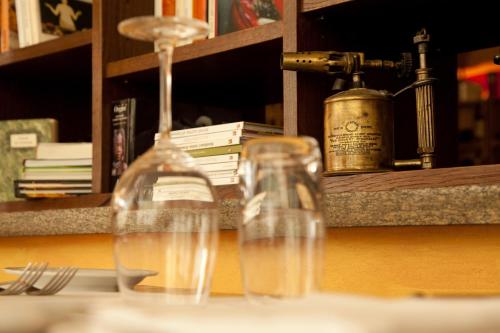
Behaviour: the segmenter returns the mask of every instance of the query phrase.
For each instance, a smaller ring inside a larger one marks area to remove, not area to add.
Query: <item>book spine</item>
[[[227,154],[234,153],[238,153],[242,151],[242,145],[240,144],[236,144],[238,145],[234,145],[218,147],[206,148],[188,151],[188,152],[191,156],[195,158],[198,157],[203,157],[210,156]]]
[[[207,22],[207,0],[192,0],[193,4],[193,18],[194,18]]]
[[[9,0],[0,0],[0,52],[4,52],[9,50],[10,48],[9,42],[10,40],[9,17]]]
[[[228,177],[220,178],[210,179],[212,183],[213,187],[214,186],[231,185],[240,183],[239,182],[239,178],[236,176],[230,176],[232,177]]]
[[[205,171],[206,175],[211,179],[217,178],[230,177],[237,176],[238,172],[237,168],[232,170],[221,170],[209,171]]]
[[[27,26],[23,23],[24,17],[24,10],[23,10],[25,2],[22,0],[15,0],[16,12],[16,17],[18,29],[19,47],[25,47],[27,44],[26,36],[25,31],[25,26]]]
[[[42,41],[40,40],[41,30],[41,25],[40,18],[38,14],[38,0],[29,0],[27,3],[28,10],[27,10],[29,17],[28,28],[31,38],[31,45],[37,44]]]
[[[200,127],[193,128],[173,131],[171,133],[171,137],[172,139],[180,137],[184,137],[189,136],[205,134],[210,134],[219,132],[232,131],[238,130],[243,128],[244,122],[233,122],[235,123],[230,123],[210,126]]]
[[[220,163],[235,161],[239,161],[239,155],[238,153],[234,153],[232,154],[228,154],[213,156],[195,158],[196,163],[199,165],[209,164]]]
[[[134,134],[133,134],[135,126],[132,122],[135,122],[135,101],[132,99],[127,99],[114,102],[112,112],[112,128],[113,146],[112,171],[112,176],[118,177],[126,170],[133,159],[134,145]]]
[[[128,102],[129,110],[129,118],[128,137],[129,141],[128,142],[128,148],[129,152],[127,161],[130,165],[135,158],[135,134],[136,130],[135,128],[136,124],[135,119],[136,121],[136,102],[135,98],[131,98],[133,99],[129,99],[129,104]]]
[[[175,15],[181,17],[192,18],[193,16],[193,0],[176,0],[175,3]]]
[[[243,140],[242,137],[238,136],[232,136],[234,137],[227,138],[215,139],[211,141],[207,142],[199,143],[192,143],[177,145],[179,149],[187,151],[191,150],[195,150],[205,148],[218,147],[239,144],[241,144]]]
[[[237,160],[232,162],[228,162],[211,164],[200,165],[199,167],[204,171],[219,171],[234,170],[238,168],[238,164]]]
[[[162,16],[162,4],[163,0],[154,0],[154,15],[157,16]]]
[[[50,174],[46,175],[36,173],[38,174],[24,174],[22,178],[22,180],[51,180],[55,181],[66,180],[92,180],[92,176],[91,173],[77,174],[66,174],[58,175]]]
[[[214,38],[217,34],[217,0],[208,0],[208,7],[207,11],[209,27],[210,31],[209,32],[209,38]]]
[[[176,0],[162,0],[162,8],[161,10],[162,16],[175,16],[176,14]]]
[[[202,143],[209,142],[214,140],[219,139],[229,138],[237,136],[242,136],[243,134],[242,130],[234,130],[232,131],[217,132],[209,135],[207,134],[196,135],[183,137],[172,138],[171,140],[174,144],[179,145],[185,145],[191,143]]]

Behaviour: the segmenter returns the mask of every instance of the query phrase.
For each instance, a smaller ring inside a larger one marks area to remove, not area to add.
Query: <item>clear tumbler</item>
[[[239,227],[240,256],[245,294],[250,300],[263,301],[267,299],[300,298],[318,291],[322,274],[323,246],[325,234],[322,207],[322,193],[320,179],[322,169],[321,154],[316,141],[309,137],[269,137],[249,141],[243,148],[239,171],[240,183],[243,193],[243,217]]]

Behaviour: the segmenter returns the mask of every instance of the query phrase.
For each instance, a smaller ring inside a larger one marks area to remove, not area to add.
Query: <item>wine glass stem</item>
[[[159,131],[161,135],[169,137],[172,126],[172,64],[174,44],[168,41],[158,41],[160,72],[160,116]]]

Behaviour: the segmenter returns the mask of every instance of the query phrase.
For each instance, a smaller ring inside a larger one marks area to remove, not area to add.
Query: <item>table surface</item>
[[[48,332],[52,333],[71,332],[75,333],[116,332],[167,332],[171,333],[208,332],[286,332],[399,333],[435,333],[476,333],[480,332],[491,333],[500,331],[500,298],[436,299],[409,298],[392,300],[333,294],[316,295],[302,301],[277,301],[266,304],[251,304],[241,297],[219,297],[211,298],[208,305],[201,307],[180,307],[136,304],[123,301],[118,293],[76,292],[68,292],[53,296],[0,296],[0,332]]]

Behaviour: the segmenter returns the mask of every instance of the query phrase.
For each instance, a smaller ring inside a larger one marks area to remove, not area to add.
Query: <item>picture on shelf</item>
[[[222,35],[228,33],[277,21],[282,19],[283,9],[283,0],[219,0],[217,3],[217,15],[218,35]]]
[[[60,36],[78,31],[91,29],[92,25],[92,0],[39,0],[41,24],[42,33],[56,36]]]
[[[112,176],[118,176],[122,175],[124,171],[129,167],[126,160],[126,141],[125,136],[126,138],[125,129],[123,128],[117,128],[119,129],[114,129],[113,134],[113,155],[112,172]]]

